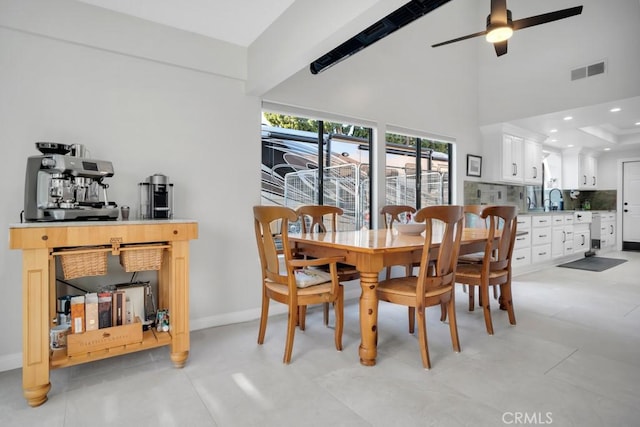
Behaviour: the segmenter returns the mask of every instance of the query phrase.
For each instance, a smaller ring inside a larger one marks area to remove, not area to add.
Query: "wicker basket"
[[[156,247],[145,245],[143,247],[137,248],[133,245],[131,246],[123,247],[120,253],[120,263],[126,272],[130,272],[154,270],[160,270],[162,259],[163,246]]]
[[[103,250],[88,251],[84,247],[82,251],[75,251],[80,253],[73,253],[74,251],[70,250],[60,256],[64,279],[70,279],[88,276],[98,276],[107,274],[107,252]]]

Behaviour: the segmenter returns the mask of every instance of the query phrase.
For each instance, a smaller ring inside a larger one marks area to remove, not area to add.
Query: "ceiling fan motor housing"
[[[512,18],[512,14],[511,10],[507,10],[507,22],[492,22],[492,14],[489,14],[486,19],[486,27],[487,31],[491,31],[493,29],[502,27],[507,26],[513,28]]]

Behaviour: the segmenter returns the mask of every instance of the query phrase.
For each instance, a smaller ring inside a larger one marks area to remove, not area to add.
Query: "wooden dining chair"
[[[401,215],[405,216],[408,214],[413,214],[417,211],[414,207],[407,205],[385,205],[380,209],[380,213],[383,217],[384,225],[386,229],[391,230],[393,227],[394,222],[402,223]],[[413,268],[419,265],[419,263],[411,264],[405,265],[405,275],[410,277]],[[392,266],[387,266],[385,279],[390,279]]]
[[[344,297],[343,288],[338,279],[337,272],[337,263],[344,259],[340,257],[305,259],[294,258],[288,238],[288,222],[296,221],[298,217],[294,210],[280,206],[254,206],[254,224],[262,274],[262,304],[258,338],[258,344],[264,344],[270,300],[273,300],[289,306],[287,330],[283,363],[288,364],[291,360],[295,330],[298,320],[299,307],[305,307],[310,304],[333,303],[335,311],[335,348],[342,351],[342,344]],[[280,223],[281,234],[273,236],[273,223]],[[314,267],[329,266],[328,273]],[[280,257],[284,257],[284,268],[281,267]]]
[[[301,226],[301,233],[316,232],[328,232],[327,223],[330,224],[329,230],[333,231],[337,231],[338,217],[344,214],[344,210],[336,206],[322,205],[301,205],[296,210]],[[356,268],[346,264],[338,263],[338,279],[343,282],[360,279],[360,275]],[[301,307],[301,312],[299,316],[299,326],[302,331],[305,327],[306,307]],[[328,325],[329,309],[329,303],[323,304],[323,316],[325,325]]]
[[[489,205],[464,205],[465,223],[465,228],[470,228],[485,229],[489,227],[489,222],[488,218],[483,218],[482,213],[485,208],[489,207]],[[468,254],[459,256],[459,263],[468,263],[475,264],[482,263],[484,258],[484,251]],[[469,292],[469,311],[473,311],[475,307],[475,295],[474,288],[471,288],[471,292]],[[492,286],[494,299],[498,300],[498,285]],[[466,292],[466,285],[463,285],[463,288]],[[479,301],[481,300],[481,296],[479,296]]]
[[[418,276],[397,277],[381,281],[377,288],[377,295],[379,300],[410,307],[417,314],[418,324],[418,336],[423,366],[428,370],[431,366],[429,357],[425,316],[426,307],[437,306],[446,307],[449,319],[450,334],[454,351],[459,352],[460,348],[455,311],[455,294],[454,290],[457,261],[459,252],[463,226],[463,206],[440,205],[426,207],[417,212],[415,218],[417,222],[426,222],[425,237]],[[440,233],[436,231],[439,226],[443,228],[442,239],[436,255],[432,260],[431,244],[439,239]],[[435,268],[428,268],[431,261],[435,261]],[[413,317],[410,313],[410,323]]]
[[[489,286],[500,285],[500,304],[507,310],[510,324],[516,324],[512,300],[511,285],[511,261],[517,226],[517,208],[513,206],[489,206],[482,211],[481,218],[489,218],[488,236],[485,246],[483,261],[479,263],[460,263],[457,268],[455,282],[468,285],[470,295],[473,291],[472,287],[479,287],[480,303],[483,309],[487,332],[493,335],[493,327],[490,310]],[[496,233],[500,233],[496,247],[493,246]]]

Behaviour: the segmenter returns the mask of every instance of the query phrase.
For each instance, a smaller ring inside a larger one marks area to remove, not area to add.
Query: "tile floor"
[[[324,328],[320,310],[310,309],[306,332],[297,332],[291,366],[282,365],[286,318],[282,314],[269,320],[265,345],[256,345],[257,321],[192,332],[191,355],[184,369],[172,369],[167,347],[51,372],[50,400],[37,409],[28,407],[21,393],[21,369],[0,373],[0,426],[313,426],[497,426],[501,425],[614,426],[638,426],[640,418],[640,253],[614,252],[606,256],[629,259],[626,263],[601,273],[553,267],[514,278],[513,287],[517,326],[509,326],[505,311],[493,310],[495,336],[486,335],[481,309],[468,313],[466,297],[459,288],[457,303],[462,353],[452,352],[447,325],[439,323],[439,309],[428,310],[428,328],[432,370],[423,370],[415,336],[407,334],[406,308],[380,303],[378,361],[375,367],[362,367],[358,361],[359,330],[357,300],[347,305],[343,352],[336,352],[333,346],[333,330]]]

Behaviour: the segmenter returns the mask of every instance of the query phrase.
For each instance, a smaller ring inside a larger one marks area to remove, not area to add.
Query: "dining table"
[[[361,339],[359,350],[360,364],[367,366],[375,366],[377,353],[377,327],[378,307],[377,288],[380,274],[387,266],[404,265],[420,261],[425,242],[424,234],[403,234],[394,229],[361,229],[352,231],[331,231],[320,233],[289,233],[288,237],[296,252],[314,257],[340,256],[344,259],[343,263],[354,266],[360,273],[361,294],[359,304]],[[462,234],[460,249],[460,255],[484,251],[488,235],[487,229],[465,228]],[[437,255],[440,239],[436,226],[434,228],[431,250],[433,258]]]

